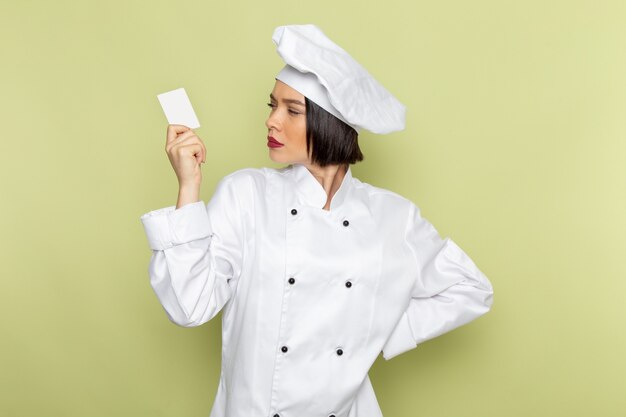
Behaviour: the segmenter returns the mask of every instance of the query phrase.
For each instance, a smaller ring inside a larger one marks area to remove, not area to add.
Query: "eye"
[[[301,113],[294,111],[290,109],[288,110],[289,112],[290,113],[294,115],[297,115]]]
[[[275,106],[275,105],[271,103],[267,103],[267,106],[271,108],[274,108]]]

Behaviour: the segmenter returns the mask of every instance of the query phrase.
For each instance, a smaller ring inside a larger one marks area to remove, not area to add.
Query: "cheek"
[[[297,124],[297,128],[299,132],[299,136],[302,138],[306,138],[306,118],[304,115],[300,115]]]
[[[300,144],[303,150],[303,152],[306,152],[306,122],[305,120],[300,123],[300,125],[298,129],[299,133],[298,136]]]
[[[288,136],[292,144],[299,147],[304,146],[306,147],[306,120],[294,120],[285,130],[286,134],[288,132]]]

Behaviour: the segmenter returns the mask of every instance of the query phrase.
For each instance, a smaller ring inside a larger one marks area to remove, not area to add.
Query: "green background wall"
[[[155,94],[185,86],[203,127],[196,130],[208,147],[201,198],[208,201],[219,178],[241,167],[272,166],[265,143],[268,95],[282,63],[270,38],[275,27],[284,24],[314,23],[362,64],[407,106],[407,130],[383,137],[364,132],[359,138],[366,160],[352,168],[356,178],[397,192],[413,200],[439,231],[461,245],[494,284],[494,307],[488,315],[387,362],[380,356],[369,373],[385,417],[626,416],[625,359],[626,229],[626,6],[623,1],[319,1],[74,1],[2,2],[0,17],[1,227],[0,330],[0,416],[128,416],[208,416],[217,387],[220,364],[220,316],[199,328],[185,329],[170,323],[150,287],[147,272],[150,252],[139,218],[144,212],[176,203],[177,180],[164,151],[166,122]]]

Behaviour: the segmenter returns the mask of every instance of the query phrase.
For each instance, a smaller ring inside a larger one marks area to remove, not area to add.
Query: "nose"
[[[276,111],[271,111],[270,114],[266,120],[265,124],[269,131],[273,130],[271,129],[277,130],[281,130],[279,129],[280,125],[280,121]]]

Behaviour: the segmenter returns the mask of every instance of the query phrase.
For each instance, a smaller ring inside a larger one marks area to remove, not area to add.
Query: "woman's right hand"
[[[167,126],[166,145],[165,149],[171,164],[177,176],[180,187],[199,186],[202,180],[201,171],[201,163],[206,162],[206,148],[201,139],[197,136],[193,130],[186,126],[171,124]]]

